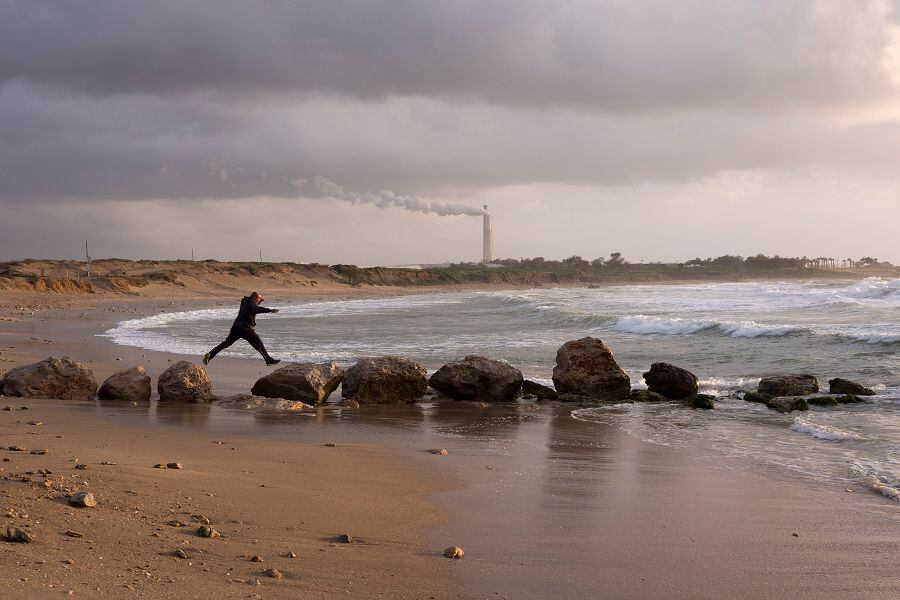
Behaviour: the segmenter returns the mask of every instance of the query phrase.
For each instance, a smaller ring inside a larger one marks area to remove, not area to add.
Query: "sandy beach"
[[[46,456],[0,449],[3,524],[26,528],[36,536],[33,544],[4,543],[0,561],[15,597],[36,598],[91,594],[115,597],[170,597],[173,591],[193,597],[332,598],[338,595],[366,598],[895,598],[900,591],[895,562],[900,551],[900,510],[891,500],[858,489],[843,491],[706,452],[652,445],[613,428],[588,427],[568,417],[569,407],[551,404],[478,407],[462,403],[341,410],[330,406],[306,415],[251,415],[214,406],[127,406],[6,398],[1,403],[21,410],[0,412],[2,447],[47,448]],[[118,370],[141,363],[154,379],[173,361],[200,359],[118,346],[97,335],[125,318],[211,305],[229,299],[168,290],[136,296],[3,293],[0,299],[0,369],[55,356],[72,356],[93,370],[99,382]],[[261,362],[222,357],[208,367],[216,394],[246,393],[265,368]],[[337,287],[299,293],[295,290],[264,290],[271,302],[364,297],[374,289]],[[62,499],[75,489],[94,493],[98,507],[73,509]],[[211,540],[196,535],[199,517],[206,517],[222,536]],[[440,552],[453,544],[466,549],[463,560],[444,559]],[[437,443],[449,450],[448,457],[428,454]],[[183,469],[156,469],[154,464],[180,462]],[[374,288],[376,294],[400,294],[409,290]],[[354,544],[336,542],[339,534],[353,535]],[[181,548],[190,558],[173,556]]]

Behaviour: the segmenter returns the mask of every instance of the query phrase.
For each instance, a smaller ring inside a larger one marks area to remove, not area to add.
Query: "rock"
[[[595,400],[608,401],[624,400],[630,393],[630,379],[616,362],[609,348],[598,338],[586,337],[581,339],[568,342],[559,348],[556,357],[556,365],[553,371],[553,381],[557,392],[585,396]]]
[[[84,535],[78,532],[77,532],[69,530],[65,532],[68,537],[77,538],[84,538]]]
[[[431,449],[430,453],[435,455],[446,456],[449,454],[448,450],[444,449]]]
[[[683,400],[683,404],[692,408],[707,409],[715,409],[715,397],[707,394],[695,394]]]
[[[186,526],[184,525],[186,524],[181,521],[176,519],[177,520],[171,520],[166,523],[169,526],[175,528],[180,528]]]
[[[333,448],[337,447],[337,444],[333,442],[323,444],[327,447]]]
[[[67,358],[49,358],[40,362],[14,368],[7,372],[0,382],[0,395],[33,398],[45,398],[88,401],[93,399],[97,391],[97,383],[92,372],[80,364]]]
[[[312,408],[300,401],[290,400],[282,398],[270,398],[247,394],[240,394],[218,399],[218,404],[222,407],[245,410],[261,410],[284,411],[300,411],[306,408]]]
[[[760,392],[747,391],[742,398],[746,401],[765,404],[774,397],[768,393]]]
[[[8,446],[8,450],[10,451],[19,452],[24,452],[28,450],[25,447],[17,445],[12,445],[14,446]]]
[[[32,449],[29,454],[36,455],[45,455],[49,454],[49,450],[46,448],[40,448],[36,449]]]
[[[286,555],[287,558],[289,558],[293,559],[298,558],[299,555],[295,552],[293,551],[289,551]]]
[[[344,377],[344,370],[333,363],[316,364],[312,363],[292,363],[280,368],[257,380],[251,390],[252,394],[269,398],[281,398],[313,404],[321,404],[340,384]]]
[[[5,538],[6,541],[14,543],[32,543],[35,539],[33,535],[24,529],[9,525],[11,526],[7,526]]]
[[[444,555],[449,558],[456,559],[460,559],[464,556],[464,552],[462,548],[454,546],[455,547],[450,547],[444,550]]]
[[[74,466],[74,468],[77,470],[86,470],[88,469],[88,465],[83,463],[79,463]]]
[[[80,491],[70,495],[68,500],[70,504],[83,507],[95,507],[97,504],[96,500],[92,493],[84,491]]]
[[[803,396],[812,394],[819,391],[819,387],[818,382],[815,376],[806,374],[795,374],[793,375],[786,375],[763,378],[758,385],[758,391],[769,394],[774,397],[797,396]]]
[[[183,468],[183,464],[176,462],[171,462],[166,464],[166,468],[169,469],[174,469],[179,470]]]
[[[558,400],[559,394],[555,389],[545,385],[529,380],[523,380],[522,390],[523,394],[535,396],[538,400]]]
[[[475,355],[469,355],[462,359],[446,364],[431,376],[429,383],[434,389],[455,400],[479,400],[493,402],[515,400],[522,388],[523,378],[521,371],[504,362]]]
[[[212,392],[210,379],[205,369],[186,361],[178,361],[166,369],[160,376],[157,383],[160,402],[203,403],[211,402],[214,398]]]
[[[345,408],[360,408],[360,403],[353,399],[344,399],[338,403],[339,406]]]
[[[807,402],[809,405],[826,406],[837,406],[839,403],[836,397],[830,396],[825,396],[821,397],[815,397],[807,398]]]
[[[216,530],[208,525],[204,524],[197,529],[197,535],[201,537],[208,538],[219,538],[221,534]]]
[[[699,388],[697,376],[687,370],[664,362],[652,363],[649,371],[644,373],[643,377],[648,386],[648,390],[662,395],[671,399],[685,399],[697,394]]]
[[[859,403],[864,401],[863,399],[855,395],[850,394],[847,394],[836,397],[836,401],[841,404],[854,403]]]
[[[268,568],[264,573],[266,576],[277,579],[284,579],[284,574],[276,568]]]
[[[253,562],[258,562],[256,563],[264,562],[264,560],[261,556],[257,555],[253,555],[255,556],[251,556],[250,561]]]
[[[100,387],[97,395],[100,400],[117,401],[144,402],[149,401],[152,393],[151,379],[141,365],[119,372],[109,377]]]
[[[794,410],[803,411],[809,410],[809,406],[806,400],[800,397],[786,396],[780,396],[771,399],[766,402],[766,406],[781,413],[788,413],[794,411]]]
[[[181,559],[189,559],[190,555],[182,549],[177,549],[171,554],[174,556]]]
[[[383,356],[385,357],[364,358],[348,369],[343,380],[341,393],[344,398],[351,398],[362,404],[387,404],[412,402],[425,395],[428,388],[427,371],[423,366],[412,360],[398,356]]]
[[[829,392],[833,394],[847,394],[859,396],[872,396],[876,394],[873,390],[855,382],[846,379],[838,378],[834,378],[829,381]]]
[[[350,544],[348,543],[353,543],[353,538],[348,534],[339,534],[341,535],[337,536],[337,541],[341,543]]]
[[[667,401],[666,397],[659,393],[646,390],[635,389],[630,392],[629,399],[635,402],[654,402]]]

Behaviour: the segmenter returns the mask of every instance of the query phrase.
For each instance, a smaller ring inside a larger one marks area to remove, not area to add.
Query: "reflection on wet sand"
[[[210,420],[211,408],[210,404],[183,403],[155,402],[156,409],[155,416],[158,422],[170,425],[185,426],[196,428],[206,428]]]

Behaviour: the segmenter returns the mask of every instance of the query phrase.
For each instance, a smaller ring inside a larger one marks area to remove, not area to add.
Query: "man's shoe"
[[[209,353],[206,353],[203,358],[202,361],[204,365],[208,365],[211,358]]]
[[[280,363],[282,361],[279,359],[269,358],[265,360],[266,364],[270,366],[273,365]]]

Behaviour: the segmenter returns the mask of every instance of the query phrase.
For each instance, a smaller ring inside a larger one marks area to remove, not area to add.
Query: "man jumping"
[[[264,299],[259,293],[255,291],[241,300],[239,312],[233,323],[229,334],[226,339],[203,357],[203,362],[206,366],[219,352],[235,343],[239,339],[244,339],[263,356],[267,365],[278,364],[280,360],[272,358],[268,353],[262,341],[255,331],[256,322],[255,315],[261,313],[278,313],[279,309],[272,309],[260,306]]]

